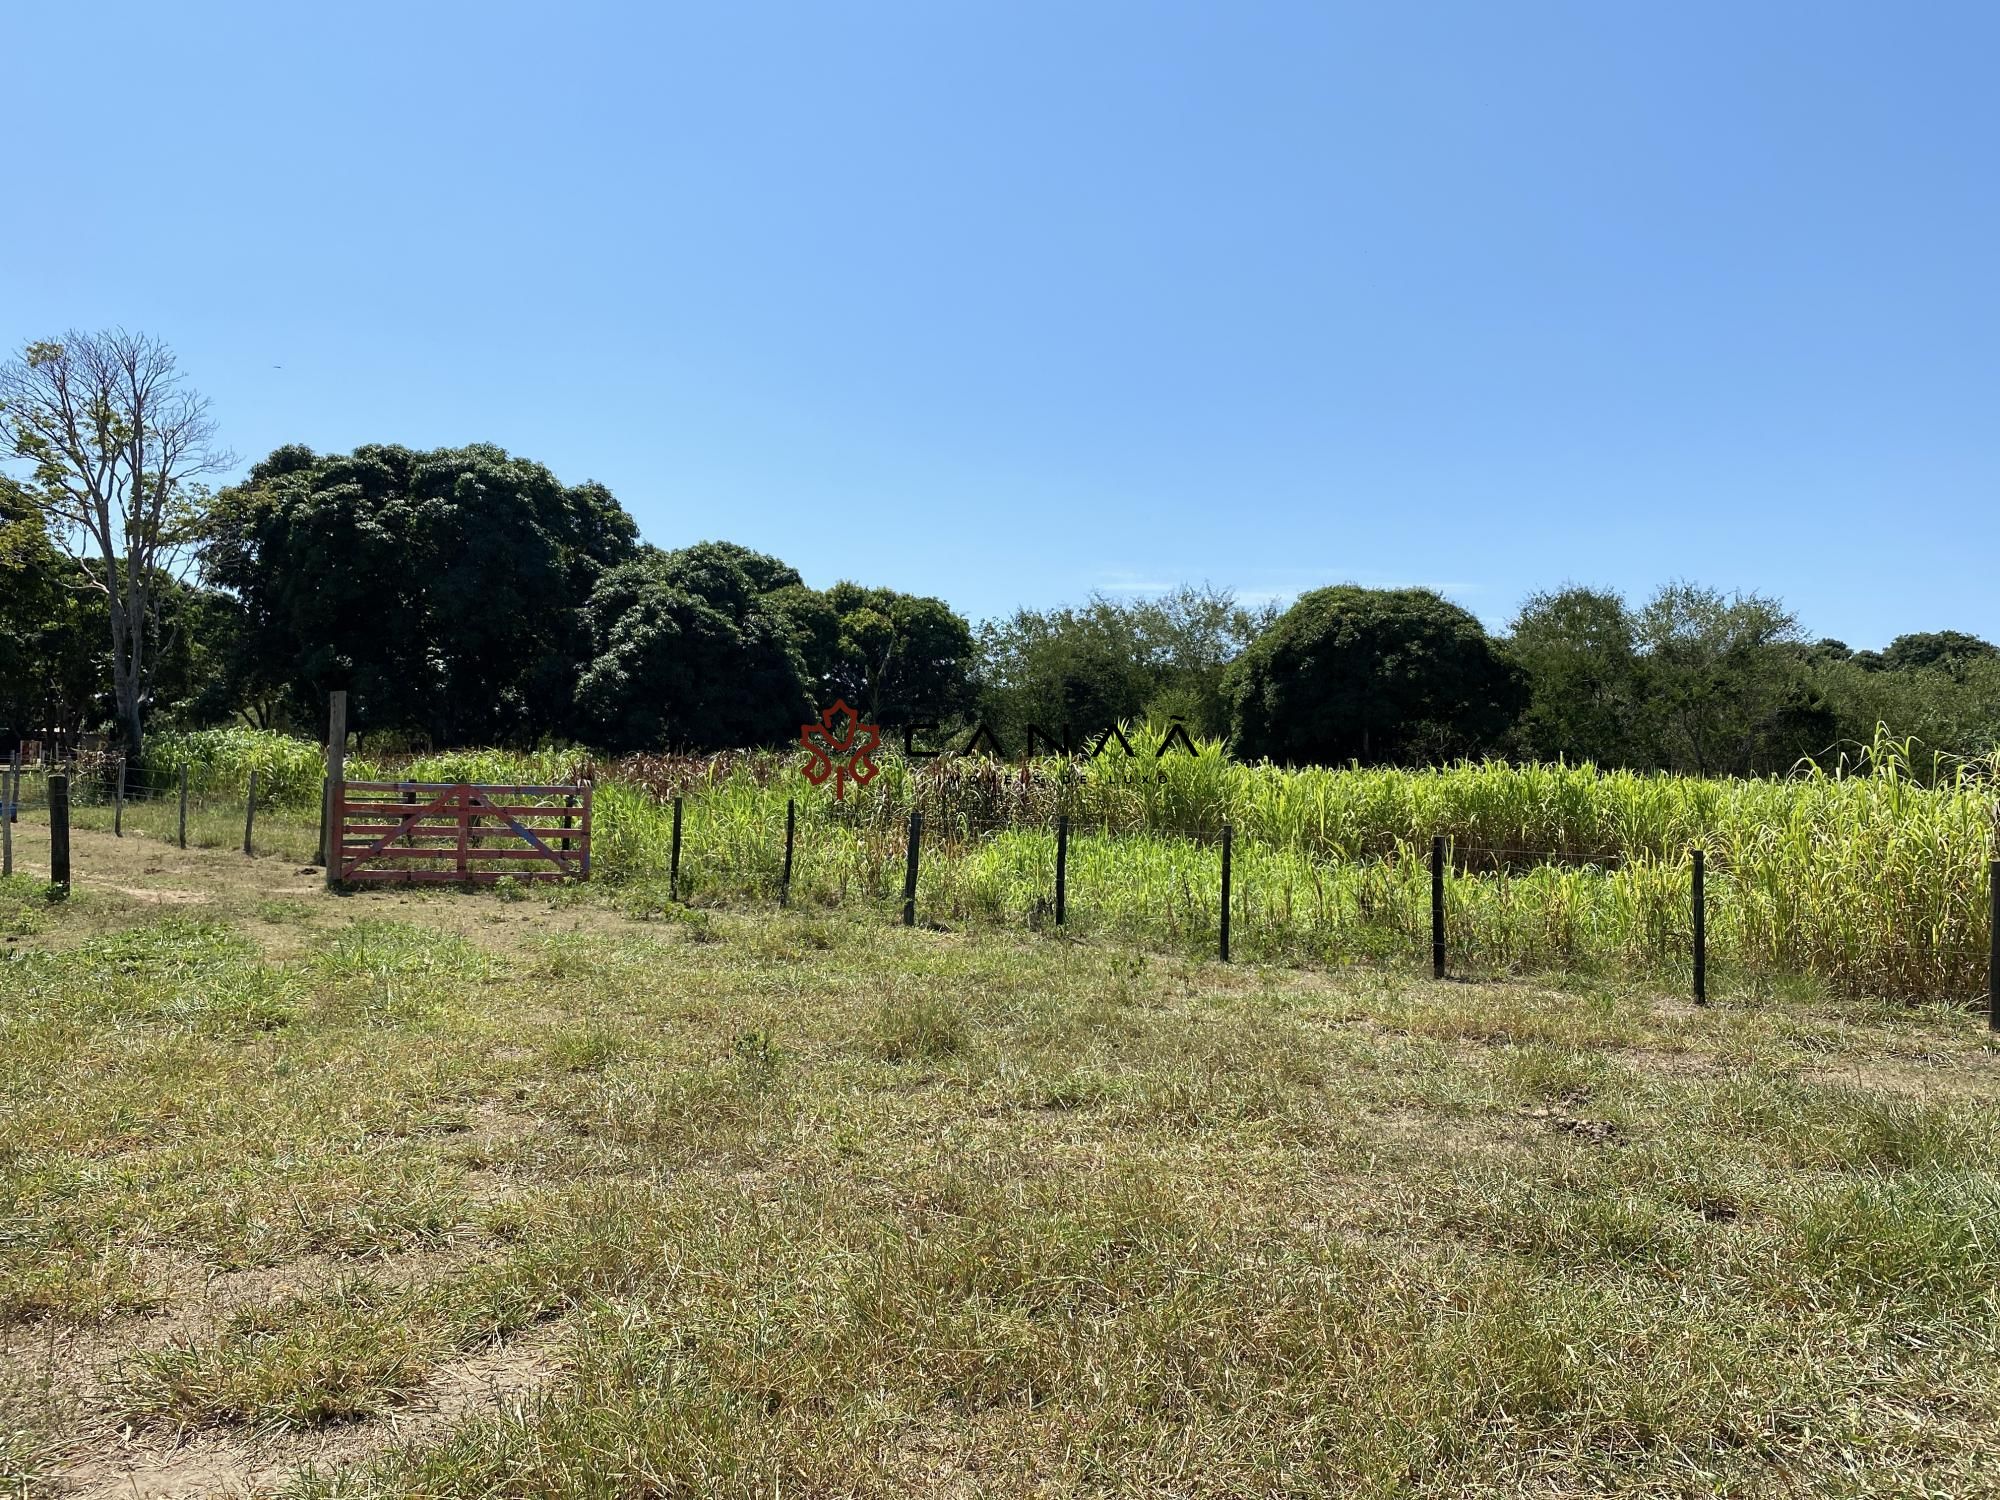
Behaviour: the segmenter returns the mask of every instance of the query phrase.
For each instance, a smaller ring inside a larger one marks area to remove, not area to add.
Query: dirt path
[[[133,833],[121,838],[99,829],[74,828],[71,837],[71,894],[64,922],[6,939],[14,944],[57,946],[80,941],[166,914],[237,922],[273,960],[294,957],[318,932],[365,918],[413,920],[490,947],[514,952],[549,934],[600,931],[627,934],[646,928],[593,899],[554,909],[544,900],[508,901],[485,891],[468,896],[456,890],[379,888],[330,893],[321,867],[270,853],[247,857],[235,849],[191,848]],[[47,878],[49,852],[47,827],[28,814],[15,829],[15,874],[37,880]]]

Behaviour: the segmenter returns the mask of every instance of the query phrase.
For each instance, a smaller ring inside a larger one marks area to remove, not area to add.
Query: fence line
[[[1084,926],[1203,947],[1227,962],[1245,937],[1250,955],[1311,962],[1418,952],[1429,937],[1432,974],[1549,969],[1628,961],[1646,973],[1678,974],[1695,1004],[1708,1001],[1717,921],[1729,971],[1816,974],[1810,949],[1784,947],[1785,891],[1742,884],[1725,859],[1704,848],[1609,856],[1432,837],[1428,925],[1417,892],[1424,840],[1403,839],[1391,850],[1343,860],[1242,837],[1227,823],[1216,840],[1138,830],[1143,846],[1121,852],[1122,830],[1078,831],[1067,813],[966,836],[961,817],[916,815],[899,841],[870,812],[866,820],[786,798],[781,821],[774,805],[725,824],[699,796],[691,819],[684,795],[673,797],[668,901],[704,901],[718,892],[774,894],[780,906],[881,900],[914,922],[927,908],[950,920],[1025,920],[1028,925]],[[0,774],[5,870],[16,874],[18,822],[48,812],[53,782],[64,780],[71,819],[125,837],[152,837],[226,848],[236,841],[219,816],[239,818],[244,853],[288,853],[318,864],[309,808],[275,795],[256,774],[236,788],[190,789],[186,769],[110,764],[81,773],[31,766]],[[1985,869],[1986,897],[1947,934],[1921,937],[1939,983],[1863,992],[1972,999],[1974,974],[2000,1030],[2000,861]],[[1558,910],[1552,890],[1588,903],[1625,895],[1650,904],[1632,929],[1601,932]],[[605,869],[644,885],[645,851],[628,845]],[[1142,869],[1104,885],[1105,862],[1128,852]],[[900,893],[890,873],[896,852],[904,857]],[[1899,972],[1872,961],[1862,975]],[[1600,875],[1632,886],[1598,886],[1590,877]],[[995,854],[1002,837],[1029,837]]]

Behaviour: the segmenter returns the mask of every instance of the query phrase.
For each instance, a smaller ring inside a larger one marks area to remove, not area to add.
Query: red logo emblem
[[[843,798],[847,782],[864,787],[880,770],[871,757],[882,745],[879,725],[861,723],[859,715],[840,699],[831,707],[823,711],[819,721],[802,724],[798,740],[812,757],[802,769],[809,782],[818,787],[833,778],[836,798]]]

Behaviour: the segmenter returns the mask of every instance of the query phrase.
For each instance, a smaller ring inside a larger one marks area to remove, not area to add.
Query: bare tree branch
[[[200,477],[225,471],[235,460],[217,446],[208,401],[182,385],[174,353],[163,341],[118,329],[29,344],[19,356],[0,365],[0,459],[30,466],[21,486],[109,604],[114,699],[129,755],[142,749],[142,717],[160,655],[161,581],[180,576],[195,514],[207,498]]]

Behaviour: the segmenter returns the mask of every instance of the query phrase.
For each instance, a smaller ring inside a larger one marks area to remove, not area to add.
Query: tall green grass
[[[323,747],[289,735],[241,726],[155,735],[147,746],[146,765],[129,770],[129,785],[136,791],[146,787],[162,794],[176,790],[180,769],[187,769],[190,798],[205,801],[240,800],[253,770],[257,773],[259,807],[317,809],[326,771]],[[556,783],[575,780],[589,771],[592,757],[575,748],[555,747],[532,751],[473,748],[394,757],[350,755],[346,762],[346,775],[353,780],[383,780]],[[100,769],[94,780],[105,783],[107,775]]]
[[[748,751],[711,757],[638,757],[596,768],[576,749],[458,751],[394,762],[349,759],[354,778],[545,782],[597,775],[595,872],[653,901],[670,863],[670,798],[686,797],[681,895],[696,902],[776,895],[787,798],[801,811],[791,890],[798,903],[899,900],[906,817],[915,808],[927,818],[920,901],[933,920],[1037,923],[1050,917],[1056,819],[1071,818],[1070,917],[1075,927],[1200,948],[1211,943],[1218,916],[1215,839],[1226,822],[1236,830],[1236,940],[1245,956],[1313,962],[1421,955],[1428,945],[1427,845],[1434,835],[1449,839],[1456,872],[1448,890],[1454,964],[1503,969],[1613,965],[1671,979],[1689,966],[1689,851],[1701,847],[1710,857],[1710,958],[1722,971],[1816,978],[1841,993],[1966,1001],[1985,991],[1989,918],[1987,866],[2000,824],[2000,761],[1919,782],[1904,747],[1883,738],[1857,760],[1776,779],[1726,781],[1490,761],[1431,768],[1288,769],[1232,762],[1212,743],[1195,756],[1167,753],[1141,731],[1129,759],[1116,746],[1091,763],[953,758],[915,764],[884,754],[876,781],[838,801],[797,774],[799,756]],[[274,807],[316,809],[321,760],[315,746],[233,729],[160,741],[159,755],[187,754],[201,788],[239,788],[254,765]]]
[[[257,774],[260,805],[317,807],[325,771],[323,750],[318,745],[286,735],[238,727],[179,733],[158,733],[147,744],[145,765],[130,768],[128,791],[164,795],[177,790],[178,773],[185,767],[190,798],[206,801],[240,797],[253,769]]]

